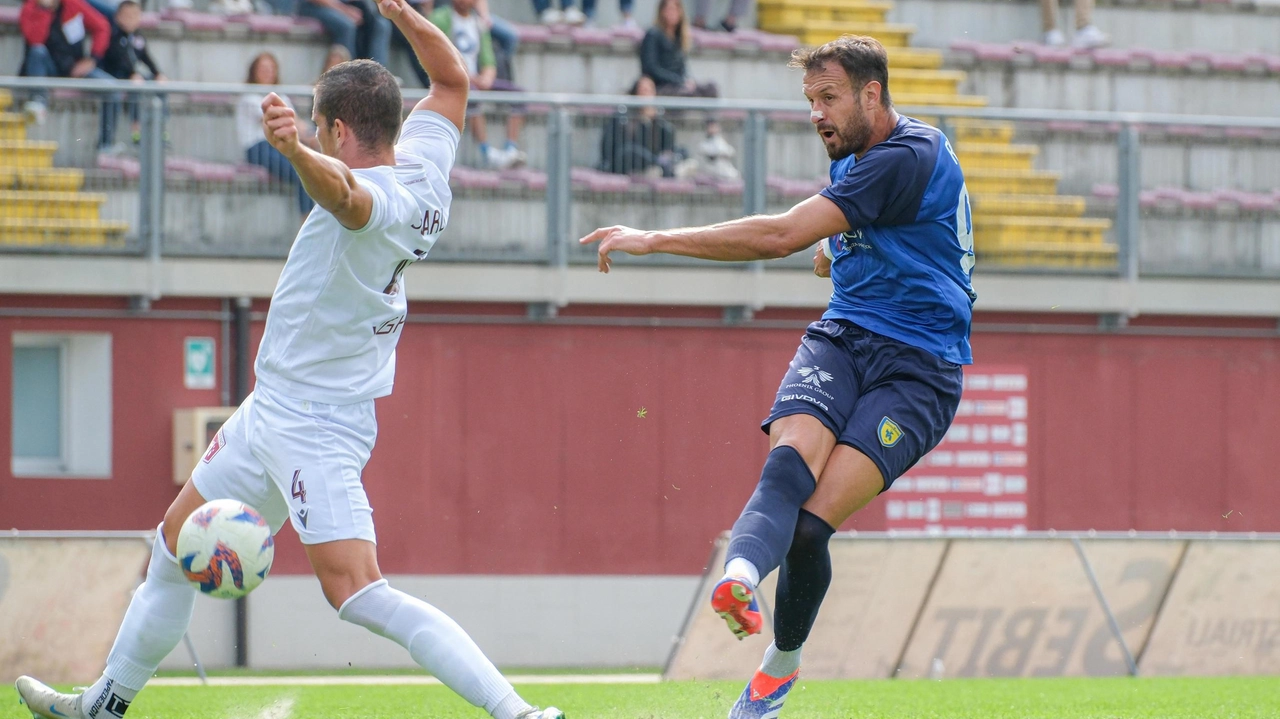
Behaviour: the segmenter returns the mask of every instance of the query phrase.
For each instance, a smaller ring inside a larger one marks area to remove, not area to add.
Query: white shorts
[[[332,405],[284,397],[258,386],[224,425],[192,472],[192,481],[204,500],[231,498],[256,508],[276,533],[288,516],[304,545],[348,539],[376,541],[371,509],[360,476],[375,443],[377,428],[373,400],[347,405]]]

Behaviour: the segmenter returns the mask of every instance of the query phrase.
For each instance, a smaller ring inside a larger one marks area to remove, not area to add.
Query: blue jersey
[[[834,258],[831,270],[834,290],[824,319],[842,319],[924,350],[955,364],[972,364],[972,355],[969,339],[974,292],[969,278],[974,262],[971,212],[962,172],[952,148],[941,131],[921,121],[902,116],[888,138],[867,151],[860,160],[851,156],[831,163],[831,184],[820,193],[841,208],[852,230],[829,241]]]

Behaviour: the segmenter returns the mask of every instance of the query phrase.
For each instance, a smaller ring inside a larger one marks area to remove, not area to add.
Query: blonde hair
[[[659,0],[654,25],[660,29],[666,32],[662,16],[665,6],[669,3],[675,3],[680,11],[680,19],[675,26],[674,38],[683,51],[687,52],[691,49],[692,41],[692,34],[690,30],[688,18],[682,0]]]
[[[338,44],[332,44],[328,49],[325,60],[325,65],[322,69],[322,73],[334,66],[351,60],[352,58],[349,50],[344,45]],[[336,57],[336,62],[331,61]]]

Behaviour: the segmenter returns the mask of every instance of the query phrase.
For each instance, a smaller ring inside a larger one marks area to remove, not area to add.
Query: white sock
[[[761,667],[761,671],[770,677],[781,678],[789,676],[800,668],[801,649],[790,651],[779,650],[774,643],[771,643],[766,650]]]
[[[111,650],[102,676],[84,695],[81,708],[87,719],[98,719],[109,716],[122,716],[128,705],[155,672],[161,662],[180,642],[190,623],[197,590],[187,581],[175,558],[166,547],[161,524],[155,539],[145,581],[135,592]]]
[[[737,557],[730,560],[725,567],[725,577],[736,577],[747,578],[750,582],[753,589],[759,585],[760,577],[758,568],[753,563],[742,557]]]
[[[459,625],[441,611],[423,601],[392,588],[383,579],[368,585],[343,603],[338,612],[341,619],[364,627],[405,647],[415,662],[473,705],[482,707],[497,719],[513,719],[532,708],[518,696],[512,687]]]

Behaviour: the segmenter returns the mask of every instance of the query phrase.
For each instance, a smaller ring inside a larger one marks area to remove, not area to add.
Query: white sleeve
[[[356,182],[370,193],[372,200],[370,216],[365,226],[359,229],[350,231],[354,234],[362,234],[383,230],[396,220],[396,213],[391,206],[391,199],[385,190],[376,180],[364,176],[358,172],[354,172]]]
[[[396,152],[436,166],[444,176],[448,177],[456,158],[457,150],[460,140],[459,130],[452,122],[435,112],[427,110],[417,110],[412,112],[403,124],[399,140],[396,146]]]

